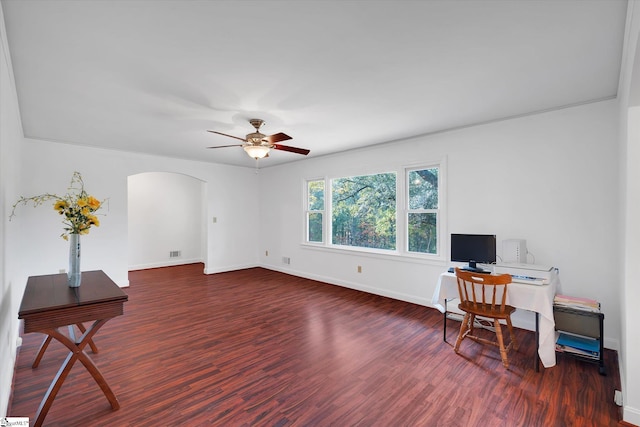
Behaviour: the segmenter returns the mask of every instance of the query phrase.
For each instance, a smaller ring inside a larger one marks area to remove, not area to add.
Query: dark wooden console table
[[[94,353],[98,351],[92,339],[97,332],[109,319],[124,314],[124,304],[129,298],[103,271],[94,271],[82,272],[82,282],[80,287],[70,288],[67,284],[67,274],[58,274],[29,277],[27,283],[19,312],[19,318],[24,320],[24,333],[39,332],[47,335],[33,363],[33,368],[37,367],[52,339],[59,341],[68,348],[70,352],[54,378],[37,411],[34,427],[41,426],[57,394],[75,362],[79,360],[88,371],[103,391],[113,410],[119,409],[119,401],[94,363],[84,350],[88,344]],[[58,327],[69,326],[69,336],[59,332]],[[82,334],[77,341],[73,330],[73,325],[77,326]],[[83,322],[93,322],[88,329],[83,326]]]

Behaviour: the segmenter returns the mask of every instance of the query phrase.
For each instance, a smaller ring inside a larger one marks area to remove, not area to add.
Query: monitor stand
[[[461,268],[461,270],[466,271],[482,274],[491,274],[491,271],[485,270],[477,266],[477,262],[475,261],[469,261],[468,266],[465,266]]]

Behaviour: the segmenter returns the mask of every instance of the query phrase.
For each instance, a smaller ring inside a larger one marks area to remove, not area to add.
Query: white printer
[[[494,274],[510,274],[514,282],[524,283],[537,285],[541,285],[550,283],[552,276],[555,271],[555,267],[542,265],[523,263],[499,263],[494,265]]]

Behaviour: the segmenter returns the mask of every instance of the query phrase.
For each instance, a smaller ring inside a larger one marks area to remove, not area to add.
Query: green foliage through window
[[[323,214],[319,212],[310,212],[308,215],[308,242],[322,242],[323,230]]]
[[[306,241],[310,243],[319,243],[331,245],[394,251],[401,245],[400,252],[427,255],[439,255],[440,242],[440,184],[441,165],[427,167],[406,169],[404,175],[399,176],[394,172],[331,179],[327,189],[325,179],[309,180],[306,184]],[[402,190],[399,199],[396,194],[399,181]],[[326,234],[330,223],[330,236]],[[403,213],[398,218],[398,208]],[[398,226],[401,231],[398,239]]]
[[[438,246],[438,236],[437,232],[438,228],[437,218],[439,205],[438,192],[438,182],[439,168],[429,168],[431,169],[410,170],[407,175],[408,187],[408,208],[407,212],[408,238],[408,251],[412,252],[432,254],[437,254]]]
[[[324,180],[317,180],[313,181],[308,181],[308,211],[319,211],[324,210]]]
[[[380,174],[333,179],[331,192],[332,208],[331,216],[332,226],[332,244],[340,245],[392,250],[396,249],[396,173],[384,173]]]
[[[323,219],[325,207],[325,201],[324,194],[325,190],[324,185],[324,180],[307,181],[307,241],[310,242],[319,243],[323,242]]]

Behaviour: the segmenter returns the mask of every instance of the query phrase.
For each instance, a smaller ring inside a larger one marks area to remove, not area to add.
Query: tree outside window
[[[396,173],[383,173],[380,174],[339,178],[332,181],[331,195],[332,205],[331,215],[332,227],[332,244],[338,245],[389,250],[396,250]]]
[[[325,191],[325,184],[324,180],[313,180],[307,182],[307,208],[306,212],[307,222],[307,241],[309,242],[320,243],[324,241],[323,236],[323,220],[325,208],[325,199],[324,195]]]
[[[438,224],[439,202],[439,190],[438,181],[439,171],[437,167],[426,169],[409,170],[407,176],[408,189],[407,224],[407,251],[429,254],[438,254]]]
[[[441,162],[430,165],[405,169],[403,173],[390,172],[330,179],[328,183],[323,179],[307,180],[306,185],[306,242],[331,247],[345,247],[378,250],[423,256],[440,256],[440,232],[442,215],[440,190],[443,170]],[[398,184],[402,192],[403,197],[397,198]],[[403,213],[398,216],[399,208]],[[398,237],[398,228],[402,234]]]

